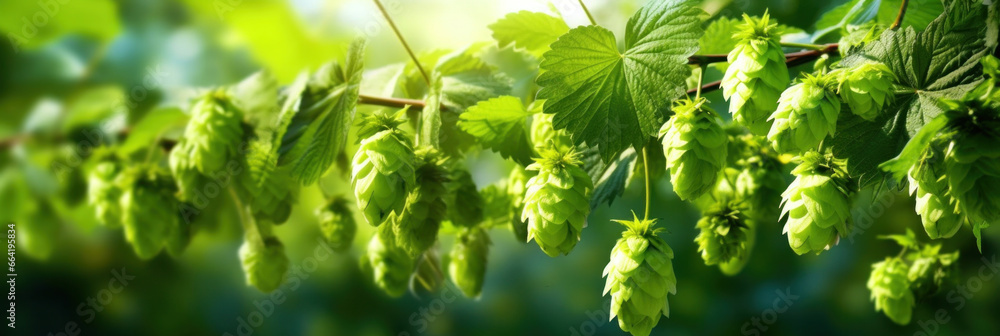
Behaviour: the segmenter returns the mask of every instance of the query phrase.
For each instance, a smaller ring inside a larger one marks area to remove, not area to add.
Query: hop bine
[[[488,250],[491,242],[486,231],[479,227],[467,227],[459,229],[453,248],[450,253],[449,276],[466,297],[475,298],[481,294],[487,264]]]
[[[359,135],[361,139],[360,146],[353,159],[352,182],[358,206],[362,211],[367,222],[374,226],[378,226],[394,212],[401,212],[406,203],[408,192],[415,184],[415,159],[411,142],[398,127],[401,123],[397,116],[402,113],[392,116],[374,114],[363,120]]]
[[[909,267],[901,258],[888,258],[872,265],[872,271],[867,286],[871,293],[871,298],[875,303],[876,311],[883,311],[887,317],[896,323],[902,325],[908,324],[912,315],[912,309],[915,304],[915,299],[910,287],[910,282],[908,278]]]
[[[675,102],[673,106],[674,116],[659,130],[662,136],[664,154],[674,190],[681,199],[694,200],[714,188],[727,162],[727,135],[722,128],[718,116],[708,107],[706,98],[699,98],[696,100],[682,99]]]
[[[537,175],[528,180],[524,201],[524,208],[521,219],[528,222],[528,241],[534,239],[544,253],[552,257],[568,253],[574,248],[578,241],[590,210],[589,199],[593,186],[591,179],[581,167],[572,148],[555,149],[547,148],[540,148],[542,157],[525,169],[537,171]]]
[[[814,151],[809,151],[799,158],[802,163],[791,172],[797,177],[782,194],[783,202],[782,216],[788,216],[782,233],[787,234],[790,247],[799,255],[811,252],[819,253],[836,243],[839,236],[848,234],[847,222],[850,218],[850,196],[855,191],[846,172],[846,161],[833,158],[830,154],[824,155]]]
[[[656,220],[639,220],[633,213],[634,221],[615,220],[627,227],[612,250],[610,261],[603,273],[607,278],[604,294],[612,293],[610,318],[618,318],[620,329],[636,336],[647,336],[658,322],[661,315],[669,317],[669,306],[667,295],[676,293],[676,279],[672,265],[673,250],[656,234],[663,229],[653,229]]]
[[[781,153],[799,153],[812,149],[816,149],[828,135],[833,136],[835,131],[841,104],[835,93],[835,76],[829,74],[807,75],[802,78],[800,83],[793,86],[784,91],[781,95],[777,109],[770,117],[774,122],[767,136],[774,149]]]
[[[770,23],[769,15],[765,13],[761,19],[754,19],[744,13],[745,24],[741,25],[740,30],[734,37],[738,41],[735,47],[728,55],[729,66],[721,82],[725,99],[730,102],[729,110],[734,120],[748,128],[755,135],[766,135],[771,126],[770,115],[777,108],[779,96],[789,82],[789,78],[785,56],[780,45],[780,33],[777,24]]]
[[[317,209],[320,230],[327,242],[334,251],[341,252],[347,251],[351,246],[357,231],[357,225],[349,208],[348,200],[342,197],[334,197],[327,205]]]

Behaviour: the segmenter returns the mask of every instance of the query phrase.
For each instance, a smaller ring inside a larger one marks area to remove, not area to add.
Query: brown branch
[[[786,54],[786,65],[788,68],[800,65],[805,64],[818,58],[823,55],[837,52],[839,49],[839,45],[835,43],[831,44],[826,44],[822,50],[811,50],[789,53]],[[721,85],[721,81],[717,81],[705,84],[701,88],[702,94],[720,89]],[[687,90],[687,94],[694,94],[697,92],[697,88]],[[712,57],[716,57],[719,55],[695,55],[694,57],[702,57],[707,56]]]
[[[900,7],[898,14],[894,22],[890,27],[890,29],[894,30],[899,28],[901,25],[907,10],[908,0],[903,0]]]
[[[421,109],[425,107],[425,103],[421,100],[401,98],[381,97],[360,94],[358,103],[361,104],[400,108],[406,107],[417,108]]]

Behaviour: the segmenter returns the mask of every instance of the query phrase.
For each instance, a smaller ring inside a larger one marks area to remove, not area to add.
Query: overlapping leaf
[[[540,12],[521,11],[509,14],[489,26],[499,47],[503,47],[512,44],[519,48],[525,49],[539,56],[549,49],[549,45],[570,29],[562,19]]]
[[[503,96],[482,102],[469,108],[466,112],[461,115],[458,124],[463,131],[475,137],[483,146],[501,154],[505,158],[510,158],[524,165],[531,163],[532,149],[525,124],[532,112],[527,111],[519,98],[510,96]]]

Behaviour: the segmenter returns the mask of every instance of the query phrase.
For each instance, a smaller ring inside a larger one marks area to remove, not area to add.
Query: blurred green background
[[[96,225],[92,210],[80,197],[75,173],[55,174],[51,165],[73,149],[65,144],[86,139],[86,126],[97,120],[113,120],[101,126],[107,131],[133,124],[152,109],[186,106],[194,89],[232,84],[260,69],[269,69],[285,85],[299,73],[342,55],[348,41],[359,34],[368,36],[368,69],[407,60],[406,54],[369,0],[187,0],[183,1],[105,0],[4,0],[0,6],[0,130],[0,218],[24,227],[40,222],[59,223],[49,242],[53,247],[49,255],[31,255],[20,248],[17,261],[17,328],[3,334],[56,335],[72,323],[86,335],[136,334],[147,335],[237,335],[244,320],[256,335],[621,335],[616,321],[607,322],[608,302],[601,273],[622,227],[609,219],[626,218],[642,207],[641,183],[633,183],[613,207],[601,206],[591,214],[579,244],[568,257],[548,258],[533,244],[519,243],[507,229],[493,228],[487,278],[481,299],[463,299],[448,284],[442,292],[411,294],[395,300],[378,291],[356,265],[372,230],[363,225],[349,254],[328,256],[321,250],[314,210],[324,202],[317,186],[306,188],[289,222],[275,229],[287,247],[292,266],[302,268],[299,279],[285,284],[277,301],[245,285],[237,254],[242,235],[234,212],[213,211],[185,254],[176,260],[164,254],[149,262],[139,261],[119,231]],[[995,257],[1000,230],[987,230],[981,255],[968,228],[944,243],[946,251],[961,249],[960,285],[973,285],[968,297],[947,291],[931,301],[919,302],[911,325],[899,327],[874,309],[865,286],[871,264],[899,251],[897,245],[876,236],[912,229],[925,239],[909,195],[889,192],[877,200],[866,192],[854,203],[858,234],[819,256],[795,256],[777,224],[762,225],[751,261],[743,272],[731,278],[703,264],[693,242],[698,210],[674,197],[666,177],[654,185],[652,213],[668,231],[661,235],[674,248],[679,291],[670,298],[671,318],[661,320],[653,334],[688,335],[728,334],[761,335],[811,334],[893,335],[923,333],[945,335],[993,334],[1000,329],[998,292],[1000,277],[978,277],[983,262]],[[461,1],[457,0],[384,0],[410,44],[419,51],[461,48],[473,42],[492,41],[487,25],[513,10],[560,11],[572,27],[587,22],[574,0]],[[767,7],[778,22],[811,31],[817,17],[843,0],[710,0],[703,6],[718,16],[761,15]],[[587,0],[598,22],[621,34],[626,20],[644,1]],[[480,188],[501,178],[509,167],[496,156],[485,153],[468,159]],[[344,194],[350,186],[336,168],[322,183],[326,189]],[[109,293],[109,282],[122,270],[134,277],[119,293]],[[777,291],[790,293],[794,299],[784,313],[769,312],[782,297]],[[720,111],[725,109],[720,91],[706,95]],[[927,324],[940,309],[949,322]],[[446,235],[437,247],[445,255],[452,243]],[[705,80],[719,79],[718,70],[711,70]]]

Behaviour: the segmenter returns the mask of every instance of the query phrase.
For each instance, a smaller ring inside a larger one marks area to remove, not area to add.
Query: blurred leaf
[[[901,247],[917,250],[918,248],[918,243],[916,239],[915,235],[912,230],[908,229],[906,235],[882,235],[878,236],[879,239],[890,240],[896,241]]]
[[[279,85],[276,78],[267,71],[263,70],[255,73],[231,88],[233,99],[233,103],[242,110],[245,118],[256,129],[275,127],[280,111],[278,100]]]
[[[570,29],[562,19],[544,13],[525,11],[511,13],[492,24],[488,26],[492,32],[493,37],[501,48],[513,43],[516,47],[525,49],[539,56],[549,49],[549,45]]]
[[[488,46],[480,51],[478,55],[486,62],[490,65],[497,68],[500,72],[513,80],[511,93],[510,95],[520,98],[526,102],[533,102],[536,89],[535,80],[538,74],[538,70],[539,59],[532,55],[524,51],[507,48],[498,49],[496,46]]]
[[[122,113],[126,112],[124,103],[125,99],[125,94],[121,88],[117,86],[107,86],[85,90],[68,103],[66,116],[63,122],[63,132],[68,132],[78,127],[90,125],[94,125],[112,116],[117,113]]]
[[[483,146],[501,154],[505,158],[510,158],[523,165],[531,164],[532,146],[528,138],[526,126],[527,117],[533,114],[526,110],[520,99],[510,96],[503,96],[485,101],[471,107],[461,115],[458,124],[463,131],[475,137]]]
[[[441,137],[442,119],[441,103],[442,97],[442,88],[441,77],[439,73],[435,73],[431,79],[431,88],[425,98],[425,105],[421,112],[419,133],[420,137],[419,144],[439,148],[442,141]]]
[[[825,13],[815,24],[816,30],[813,35],[813,40],[816,41],[832,33],[837,33],[844,35],[855,27],[859,27],[867,23],[872,22],[887,27],[894,23],[903,0],[852,0]],[[918,31],[925,29],[936,17],[944,11],[943,3],[939,0],[910,0],[901,27],[911,26]]]
[[[590,205],[592,209],[597,207],[604,203],[611,205],[615,199],[623,194],[627,185],[630,173],[635,169],[638,156],[633,148],[629,148],[619,155],[618,159],[606,164],[603,159],[599,150],[592,148],[586,148],[582,150],[581,157],[583,164],[583,168],[591,178],[594,183],[594,190],[591,198]]]
[[[71,34],[77,34],[93,38],[102,41],[108,41],[115,37],[120,29],[117,4],[112,0],[32,1],[0,1],[0,31],[5,32],[4,38],[10,40],[15,46],[15,50],[27,48],[34,48],[45,44],[52,40]]]
[[[160,136],[165,132],[173,128],[182,127],[188,122],[189,116],[182,112],[179,108],[173,107],[164,107],[149,112],[136,124],[132,127],[124,143],[119,146],[118,151],[121,156],[125,157],[137,151],[148,148],[155,143]]]

